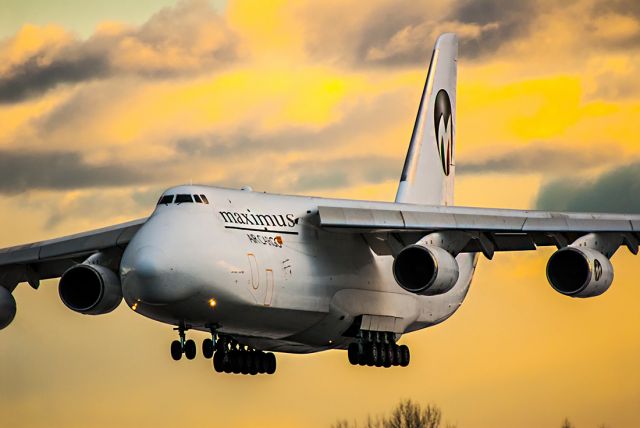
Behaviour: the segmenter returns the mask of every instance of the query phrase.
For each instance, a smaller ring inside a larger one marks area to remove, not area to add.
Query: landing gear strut
[[[174,340],[171,344],[170,350],[172,358],[177,361],[181,359],[183,353],[187,359],[192,360],[196,357],[196,346],[194,341],[190,339],[186,340],[185,336],[185,332],[188,328],[182,323],[175,329],[179,332],[179,340]]]
[[[215,371],[221,373],[248,374],[252,375],[261,374],[273,374],[276,370],[276,359],[274,354],[256,350],[240,344],[234,340],[223,336],[218,339],[213,357],[213,364]]]
[[[397,345],[395,342],[395,333],[384,332],[361,331],[358,335],[356,342],[350,344],[348,348],[348,357],[349,361],[352,365],[384,367],[399,366],[405,367],[409,365],[410,359],[410,353],[409,348],[405,345]]]

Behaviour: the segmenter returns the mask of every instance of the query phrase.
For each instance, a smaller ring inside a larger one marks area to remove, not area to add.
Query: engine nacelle
[[[397,254],[393,264],[393,274],[398,284],[404,289],[415,294],[426,295],[436,295],[446,293],[454,287],[459,277],[459,269],[458,264],[454,256],[446,250],[437,246],[424,244],[424,239],[417,243],[406,247]]]
[[[552,255],[547,263],[547,277],[549,282],[556,291],[567,296],[583,298],[597,296],[607,291],[613,280],[613,268],[609,259],[601,253],[591,248],[570,246],[559,250]]]
[[[59,282],[59,295],[64,304],[70,309],[83,314],[93,315],[106,314],[116,309],[122,300],[122,290],[118,275],[108,268],[96,264],[82,263],[74,266],[65,271]]]
[[[15,316],[16,312],[16,302],[11,292],[4,287],[0,286],[0,329],[7,327],[13,320]]]

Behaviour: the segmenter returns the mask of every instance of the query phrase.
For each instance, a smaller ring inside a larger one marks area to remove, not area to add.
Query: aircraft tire
[[[170,349],[173,360],[177,361],[181,359],[183,352],[181,343],[177,340],[173,340],[175,341],[172,341]]]
[[[352,343],[348,346],[348,359],[351,365],[356,365],[358,364],[360,359],[359,356],[359,346],[356,342]]]
[[[240,373],[244,375],[249,374],[249,370],[250,356],[246,351],[240,351],[237,356],[240,362]]]
[[[387,368],[391,367],[393,364],[393,349],[391,344],[385,344],[384,346],[383,344],[382,354],[384,358],[384,362],[383,365],[386,369]]]
[[[379,359],[380,367],[387,367],[387,345],[385,344],[380,344],[379,347]]]
[[[230,352],[222,352],[222,364],[223,372],[228,374],[232,373],[232,360],[230,354]]]
[[[190,360],[193,360],[196,356],[196,346],[194,341],[190,339],[185,342],[184,349],[184,353],[186,358]]]
[[[275,373],[276,369],[276,358],[274,354],[272,353],[267,353],[266,356],[267,364],[267,368],[266,373],[271,375]]]
[[[400,364],[402,367],[406,367],[409,365],[410,361],[410,353],[409,348],[405,345],[401,345],[399,348],[401,357],[400,360]]]
[[[268,365],[266,354],[263,352],[261,350],[258,354],[258,372],[261,374],[267,373]]]
[[[219,373],[223,372],[224,370],[224,353],[219,351],[218,351],[214,353],[213,358],[213,366],[215,371]]]
[[[381,366],[381,357],[380,346],[379,344],[375,342],[371,344],[371,349],[370,347],[372,365],[379,367]]]
[[[231,351],[229,354],[231,365],[230,363],[231,368],[231,372],[235,374],[240,374],[241,372],[241,362],[239,357],[241,353],[239,352],[241,351]]]
[[[214,348],[212,339],[208,338],[205,338],[202,344],[202,352],[203,356],[207,359],[211,359],[213,357],[214,353]]]
[[[394,345],[394,350],[395,358],[394,356],[395,361],[395,365],[401,365],[402,357],[402,353],[399,346],[398,345]]]
[[[248,354],[249,366],[249,374],[253,376],[254,375],[258,374],[259,357],[259,353],[257,352],[252,352]]]

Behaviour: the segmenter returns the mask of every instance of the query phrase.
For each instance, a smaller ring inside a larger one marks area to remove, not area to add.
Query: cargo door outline
[[[275,284],[274,273],[272,269],[266,269],[266,290],[264,302],[264,306],[271,306],[272,301],[273,297]]]
[[[254,291],[259,289],[260,283],[260,272],[258,266],[257,259],[253,253],[248,253],[247,255],[249,263],[250,269],[250,282],[249,284],[253,292]]]

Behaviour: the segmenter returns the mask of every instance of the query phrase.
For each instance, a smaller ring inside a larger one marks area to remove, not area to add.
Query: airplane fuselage
[[[335,348],[344,349],[354,338],[349,329],[393,332],[398,335],[442,322],[455,312],[465,297],[474,272],[476,256],[472,254],[459,254],[460,278],[452,291],[436,296],[420,296],[406,291],[397,285],[392,272],[393,257],[376,255],[361,234],[329,232],[318,226],[318,207],[323,204],[338,205],[354,201],[282,195],[200,186],[181,186],[166,191],[164,195],[196,195],[209,203],[183,202],[161,203],[131,241],[123,254],[120,271],[123,294],[128,305],[142,315],[166,323],[207,331],[214,327],[219,334],[229,334],[258,349],[303,353]],[[366,207],[389,206],[383,202],[361,202]]]

